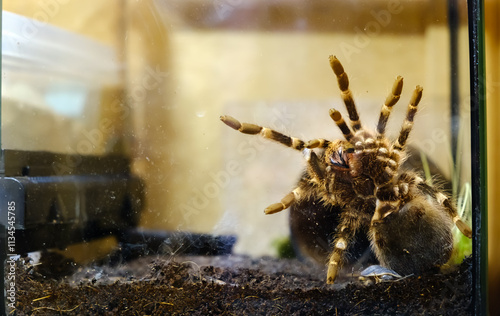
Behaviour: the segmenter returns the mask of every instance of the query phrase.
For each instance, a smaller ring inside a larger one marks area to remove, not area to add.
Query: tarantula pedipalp
[[[336,76],[351,124],[347,125],[339,111],[331,108],[330,115],[344,136],[345,140],[315,139],[307,142],[258,125],[243,123],[229,116],[219,117],[224,123],[234,129],[247,134],[257,134],[303,152],[307,162],[307,168],[297,187],[279,202],[271,205],[264,210],[267,215],[279,212],[291,206],[293,211],[301,211],[292,206],[303,206],[305,201],[321,201],[326,206],[337,206],[333,209],[341,209],[338,226],[331,228],[335,233],[328,262],[327,283],[333,283],[343,263],[346,251],[358,231],[366,232],[372,249],[381,265],[403,275],[420,272],[447,263],[453,248],[452,226],[456,225],[463,234],[471,239],[472,231],[461,219],[450,199],[444,194],[424,181],[416,171],[405,170],[400,166],[406,158],[405,147],[423,90],[419,85],[413,92],[399,136],[394,142],[385,137],[385,130],[392,108],[400,98],[404,79],[398,76],[382,108],[375,133],[362,127],[349,85],[349,81],[343,67],[336,57],[330,55],[330,64]],[[317,154],[313,148],[319,149]]]

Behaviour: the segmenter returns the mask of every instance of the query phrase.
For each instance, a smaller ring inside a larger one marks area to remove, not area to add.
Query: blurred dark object
[[[52,248],[63,248],[71,244],[90,240],[109,235],[116,235],[137,225],[143,202],[144,190],[142,181],[130,173],[129,160],[125,157],[113,155],[107,156],[86,156],[10,150],[3,150],[1,164],[5,168],[1,170],[0,187],[0,203],[5,206],[10,205],[10,210],[2,208],[0,223],[10,231],[9,227],[15,227],[15,243],[11,243],[12,247],[7,253],[16,254]]]
[[[110,260],[112,264],[120,263],[140,257],[148,255],[199,255],[206,256],[227,255],[231,254],[234,245],[236,241],[236,236],[228,235],[215,236],[210,234],[204,234],[178,231],[172,232],[135,228],[125,232],[119,237],[120,243],[120,248],[112,254]]]

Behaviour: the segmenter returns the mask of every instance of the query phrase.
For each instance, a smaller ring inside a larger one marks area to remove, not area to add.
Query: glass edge
[[[473,280],[473,311],[475,315],[488,315],[487,260],[487,173],[486,156],[487,152],[486,143],[486,96],[484,31],[484,0],[469,0],[468,5],[470,76],[471,116],[471,171],[473,187],[472,197],[473,209],[473,270],[472,274]]]

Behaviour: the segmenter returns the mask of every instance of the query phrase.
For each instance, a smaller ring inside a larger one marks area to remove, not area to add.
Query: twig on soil
[[[51,294],[48,295],[43,297],[37,298],[32,300],[32,302],[40,301],[41,300],[46,299],[52,296]]]
[[[74,307],[75,308],[63,310],[59,308],[47,307],[38,307],[33,309],[33,312],[45,309],[56,311],[60,313],[63,312],[69,312],[73,311],[79,307],[80,305],[80,304]]]

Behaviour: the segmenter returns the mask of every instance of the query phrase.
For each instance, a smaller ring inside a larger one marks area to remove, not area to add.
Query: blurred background
[[[345,113],[334,75],[328,65],[328,55],[336,55],[345,67],[363,124],[374,127],[381,106],[397,75],[403,76],[405,85],[400,102],[395,108],[388,127],[389,136],[397,136],[413,87],[423,85],[424,93],[410,141],[438,165],[444,175],[450,179],[459,174],[454,193],[457,197],[470,180],[469,67],[467,15],[466,1],[453,1],[455,11],[450,13],[446,1],[299,1],[183,0],[112,0],[97,3],[72,0],[3,1],[3,10],[32,19],[17,25],[23,37],[10,40],[14,51],[21,55],[3,59],[3,72],[19,73],[18,67],[38,65],[41,59],[49,65],[2,82],[2,148],[93,155],[123,153],[132,158],[132,170],[146,183],[145,206],[139,226],[150,229],[238,235],[235,252],[255,256],[276,255],[275,242],[289,235],[288,212],[264,217],[263,208],[278,201],[294,188],[304,165],[301,154],[273,143],[233,131],[218,120],[220,115],[227,114],[246,122],[257,123],[306,140],[314,138],[337,138],[341,135],[328,116],[328,109],[334,107]],[[500,131],[495,121],[499,116],[499,1],[485,1],[488,123],[489,280],[492,298],[500,294],[500,250],[496,241],[500,240],[497,191],[500,170],[495,164]],[[98,245],[102,253],[113,246],[114,241],[108,240]],[[47,23],[71,33],[60,33],[45,29]],[[53,37],[64,38],[65,45],[53,45]],[[73,256],[91,256],[80,249]],[[455,116],[450,114],[450,103],[454,106]],[[22,55],[29,49],[36,54]]]

